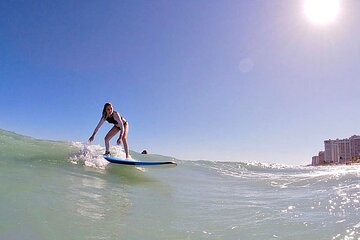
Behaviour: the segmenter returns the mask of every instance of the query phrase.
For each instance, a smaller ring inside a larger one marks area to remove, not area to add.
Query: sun
[[[309,21],[310,21],[315,24],[320,25],[326,25],[330,23],[335,21],[339,13],[340,4],[340,0],[304,0],[304,10],[305,14]]]

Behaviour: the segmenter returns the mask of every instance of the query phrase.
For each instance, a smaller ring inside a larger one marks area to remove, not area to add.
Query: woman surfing
[[[119,137],[117,140],[117,144],[120,145],[122,141],[123,142],[124,148],[126,155],[126,159],[131,159],[130,154],[129,156],[129,151],[127,139],[128,127],[128,123],[125,118],[119,115],[119,113],[113,110],[113,107],[111,103],[105,103],[104,108],[103,106],[102,116],[100,120],[93,133],[89,139],[89,142],[92,142],[97,132],[105,121],[107,121],[112,124],[114,124],[114,125],[105,137],[105,144],[106,150],[104,155],[110,155],[110,150],[109,152],[110,145],[109,143],[112,137],[114,137],[119,131],[120,133]]]

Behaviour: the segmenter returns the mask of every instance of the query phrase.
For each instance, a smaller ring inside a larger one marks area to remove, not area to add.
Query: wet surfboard
[[[115,157],[109,156],[104,156],[105,159],[110,162],[113,163],[127,165],[146,166],[165,165],[170,165],[174,166],[178,165],[174,162],[172,161],[141,161],[133,159],[126,159],[126,160]]]

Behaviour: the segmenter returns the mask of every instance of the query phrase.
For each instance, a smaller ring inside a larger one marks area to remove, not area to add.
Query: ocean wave
[[[9,132],[4,130],[0,130],[0,158],[4,160],[10,160],[42,161],[48,161],[55,162],[63,160],[68,158],[69,154],[74,150],[71,145],[67,142],[63,141],[59,141],[41,140],[30,137],[17,134],[13,132]]]
[[[74,164],[81,164],[92,167],[99,168],[104,168],[108,163],[102,156],[104,148],[99,145],[94,145],[78,142],[57,141],[36,139],[31,137],[20,135],[13,132],[2,130],[0,130],[0,156],[1,160],[14,161],[51,162],[55,163],[70,162]],[[115,145],[112,149],[112,153],[121,153],[121,149]]]
[[[249,180],[252,184],[259,183],[277,188],[300,187],[308,187],[314,185],[328,185],[335,184],[340,181],[342,182],[348,179],[360,178],[360,167],[355,165],[345,166],[308,167],[304,166],[293,166],[274,163],[246,162],[228,162],[206,161],[198,161],[196,162],[192,162],[193,165],[221,175],[226,177],[239,178],[243,180]]]

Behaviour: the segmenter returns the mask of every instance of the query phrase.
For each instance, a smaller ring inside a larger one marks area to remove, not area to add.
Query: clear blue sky
[[[330,138],[345,138],[359,133],[360,61],[360,20],[358,12],[360,2],[355,0],[341,1],[340,15],[336,21],[325,26],[314,25],[304,18],[303,1],[275,0],[256,0],[222,1],[215,0],[167,1],[29,1],[0,1],[0,128],[43,139],[79,141],[86,141],[99,121],[103,104],[108,101],[130,122],[129,141],[131,150],[140,151],[146,148],[151,152],[187,159],[276,162],[290,164],[310,163],[312,155],[323,149],[323,140]],[[105,123],[96,137],[95,143],[103,144],[103,137],[111,126]]]

